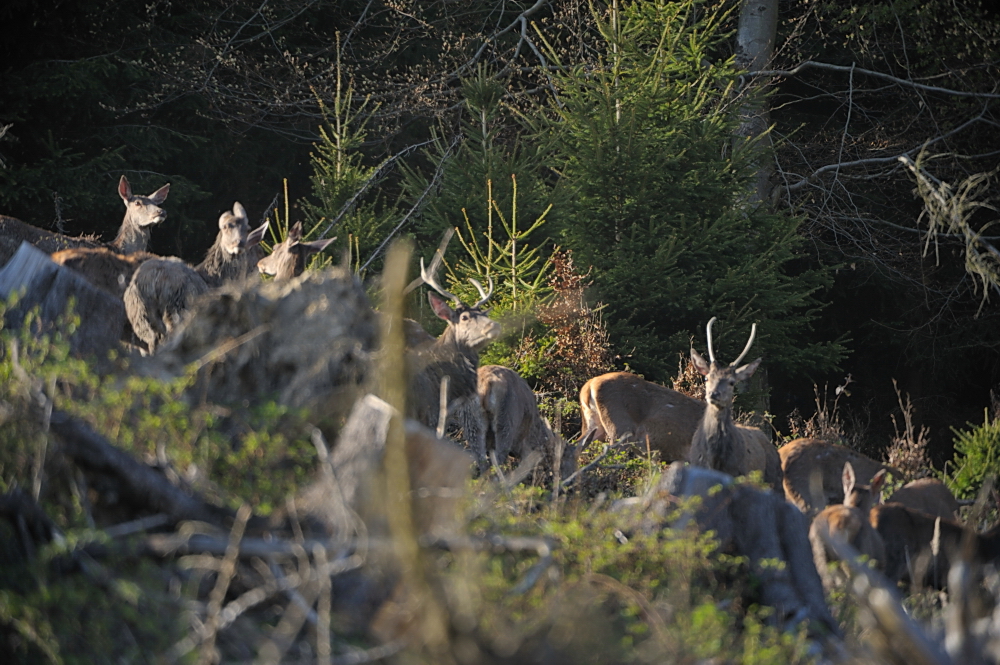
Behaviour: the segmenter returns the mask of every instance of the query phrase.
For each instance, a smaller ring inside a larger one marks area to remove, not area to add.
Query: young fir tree
[[[519,141],[520,127],[504,104],[505,88],[482,66],[462,83],[462,93],[465,100],[460,135],[456,140],[439,136],[427,156],[434,168],[422,172],[404,167],[406,197],[415,202],[432,182],[434,172],[438,172],[438,183],[421,211],[415,230],[421,245],[434,246],[446,227],[466,228],[466,217],[470,228],[479,234],[487,233],[491,214],[497,210],[512,211],[514,204],[514,182],[516,178],[516,213],[523,220],[534,220],[542,217],[547,208],[555,203],[554,193],[544,186],[539,174],[544,164],[539,146]],[[540,235],[532,239],[536,246],[544,243],[548,238]]]
[[[613,342],[630,367],[652,379],[665,380],[691,342],[703,346],[705,323],[717,315],[716,353],[720,360],[737,356],[754,321],[760,325],[752,356],[762,355],[783,371],[816,371],[832,368],[846,351],[839,342],[807,343],[804,339],[820,305],[814,295],[831,282],[828,273],[799,266],[798,219],[745,203],[751,171],[743,154],[732,152],[732,132],[738,120],[732,84],[738,73],[726,52],[723,14],[702,2],[653,0],[629,4],[608,22],[596,16],[604,48],[595,64],[562,67],[552,77],[558,94],[535,126],[539,145],[552,154],[563,185],[573,193],[551,215],[580,266],[593,265],[595,295],[608,305],[603,314]]]
[[[310,155],[314,173],[311,178],[314,201],[304,200],[306,237],[329,237],[335,234],[338,238],[333,247],[348,250],[354,267],[365,264],[390,232],[399,213],[395,206],[373,191],[373,185],[386,165],[366,166],[361,148],[366,136],[365,127],[364,113],[368,99],[355,107],[352,86],[341,89],[338,81],[338,88],[332,100],[332,108],[320,100],[326,123],[320,128],[321,140]],[[376,259],[368,268],[382,265]],[[336,254],[336,249],[331,248],[328,253]]]

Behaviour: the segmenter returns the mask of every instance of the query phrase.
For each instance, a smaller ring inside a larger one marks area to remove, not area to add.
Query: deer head
[[[312,241],[302,241],[302,222],[297,222],[289,231],[287,238],[273,248],[271,254],[259,260],[257,264],[259,271],[264,274],[272,275],[276,280],[288,279],[301,274],[304,270],[307,262],[312,255],[322,251],[334,241],[337,237]]]
[[[843,505],[859,509],[866,517],[872,506],[880,504],[880,493],[887,473],[887,469],[882,469],[875,474],[868,486],[857,485],[855,473],[852,465],[848,460],[843,467],[842,478],[844,497]]]
[[[163,222],[166,218],[166,211],[159,207],[166,199],[169,192],[170,184],[165,185],[148,196],[134,195],[126,176],[122,175],[118,188],[118,192],[126,207],[126,214],[123,226],[132,225],[138,228],[155,225]]]
[[[237,255],[260,242],[269,225],[269,221],[265,221],[263,225],[251,232],[249,228],[248,217],[244,208],[239,202],[235,202],[231,211],[224,211],[218,220],[219,232],[217,242],[224,253],[228,255]]]
[[[477,289],[481,297],[476,303],[470,306],[464,305],[458,297],[443,289],[432,275],[425,268],[421,257],[421,277],[434,291],[428,291],[428,297],[433,313],[449,324],[445,335],[450,334],[455,342],[479,351],[500,335],[501,329],[500,324],[489,318],[488,311],[481,308],[492,295],[494,287],[492,276],[489,277],[489,291],[484,290],[480,282],[472,278],[468,279]],[[441,296],[450,299],[456,305],[453,309]]]
[[[705,378],[706,400],[713,406],[719,409],[726,409],[731,408],[736,383],[750,378],[762,361],[761,357],[742,367],[736,367],[741,360],[746,356],[754,340],[756,331],[756,323],[753,324],[750,337],[743,351],[738,358],[727,366],[715,360],[712,336],[712,326],[717,317],[712,317],[707,326],[707,339],[709,358],[708,362],[692,347],[691,352],[691,358],[696,368]]]

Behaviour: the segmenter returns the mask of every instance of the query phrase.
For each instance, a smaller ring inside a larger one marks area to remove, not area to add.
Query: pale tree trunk
[[[735,56],[737,67],[751,72],[766,70],[773,55],[776,38],[778,0],[742,0],[741,4]],[[734,137],[734,147],[740,147],[744,142],[753,140],[765,133],[770,126],[769,107],[762,88],[765,81],[747,78],[741,91],[745,98],[740,110],[740,124]],[[769,201],[772,187],[773,161],[765,139],[758,141],[753,149],[753,162],[756,172],[752,187],[747,194],[747,202],[752,208]],[[761,416],[770,410],[768,374],[765,366],[752,377],[750,388],[758,397],[754,400],[755,422],[764,432],[769,432],[769,428]]]
[[[737,66],[748,71],[765,70],[773,54],[776,35],[778,8],[778,0],[742,0],[741,4],[735,57]],[[760,88],[763,81],[748,79],[741,91],[746,97],[740,112],[741,121],[734,140],[737,144],[754,139],[765,133],[770,125],[769,108]],[[749,198],[754,205],[767,201],[770,193],[773,164],[764,144],[760,143],[755,150],[756,175],[753,188]]]

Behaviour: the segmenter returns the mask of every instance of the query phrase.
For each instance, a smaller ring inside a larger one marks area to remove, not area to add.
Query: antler
[[[730,364],[730,366],[737,366],[740,362],[747,354],[750,349],[755,337],[756,331],[756,323],[753,323],[750,337],[743,351],[737,359]]]
[[[494,284],[492,276],[488,276],[489,292],[485,292],[480,282],[473,278],[469,278],[469,280],[477,289],[481,297],[481,299],[470,308],[475,309],[481,307],[491,296],[494,290]]]
[[[713,316],[708,323],[706,328],[709,359],[710,363],[715,363],[715,359],[713,346],[712,335],[712,327],[715,321],[716,321],[716,317]]]
[[[462,304],[459,298],[442,288],[438,283],[435,277],[428,273],[424,265],[423,257],[420,258],[421,277],[427,285],[431,287],[443,296],[448,298],[458,305]]]

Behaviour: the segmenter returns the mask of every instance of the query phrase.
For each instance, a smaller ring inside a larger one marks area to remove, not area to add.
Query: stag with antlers
[[[688,459],[691,464],[711,468],[736,476],[746,475],[753,470],[761,471],[766,482],[783,496],[781,461],[777,451],[763,432],[756,428],[736,424],[733,419],[733,397],[736,383],[750,378],[761,363],[762,357],[742,367],[737,367],[750,350],[756,334],[756,324],[753,324],[750,337],[743,351],[737,359],[728,366],[716,361],[713,348],[712,327],[717,318],[713,317],[707,324],[708,363],[693,347],[690,352],[694,365],[705,378],[706,409],[700,424],[693,437]]]
[[[410,352],[408,358],[411,379],[408,402],[410,415],[431,428],[439,428],[441,383],[447,378],[446,419],[459,424],[482,472],[488,468],[485,440],[485,418],[479,401],[477,372],[480,350],[500,335],[500,325],[489,317],[483,306],[493,294],[494,283],[490,276],[488,292],[476,279],[469,279],[479,292],[481,299],[471,306],[464,305],[458,297],[441,287],[432,271],[427,271],[421,258],[421,278],[432,290],[427,293],[434,314],[448,323],[447,328],[432,344]],[[446,300],[451,300],[455,307],[450,306]]]

